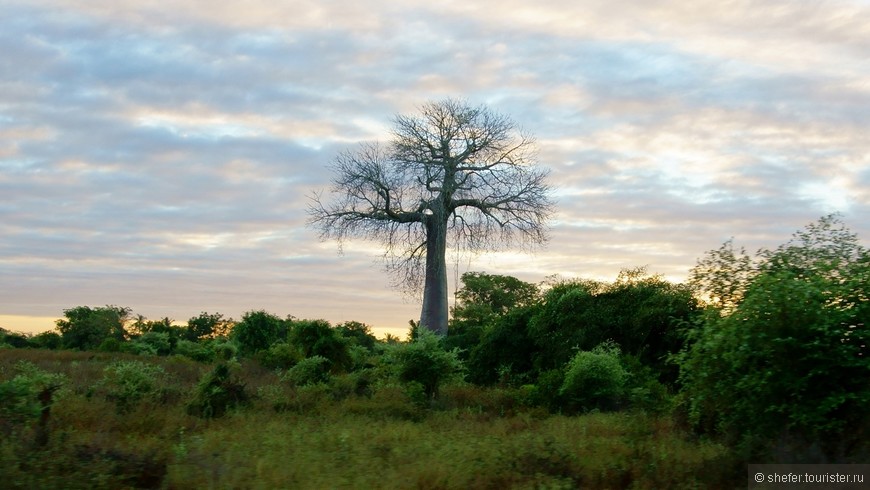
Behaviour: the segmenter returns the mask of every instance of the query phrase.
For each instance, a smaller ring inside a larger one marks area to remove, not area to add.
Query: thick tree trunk
[[[448,296],[446,258],[446,220],[436,215],[429,215],[425,224],[427,229],[425,276],[422,311],[420,321],[420,326],[441,335],[447,335],[448,317]]]

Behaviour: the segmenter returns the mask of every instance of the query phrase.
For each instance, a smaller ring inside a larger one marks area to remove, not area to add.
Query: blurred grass
[[[735,479],[734,462],[722,445],[690,437],[669,416],[638,413],[598,413],[568,417],[524,405],[515,391],[462,385],[445,386],[437,400],[423,407],[398,386],[381,386],[367,397],[324,385],[292,389],[281,383],[276,373],[244,361],[237,372],[251,394],[260,394],[252,405],[214,420],[189,416],[185,409],[199,379],[213,368],[181,358],[147,358],[115,354],[5,349],[0,352],[0,382],[12,379],[16,362],[26,359],[45,371],[66,374],[70,382],[52,408],[48,444],[38,447],[32,444],[32,426],[17,427],[0,441],[0,482],[7,488],[263,488],[503,489],[508,488],[720,488],[744,485]],[[143,401],[127,414],[119,414],[112,403],[94,391],[107,365],[123,359],[148,361],[163,366],[177,396]]]

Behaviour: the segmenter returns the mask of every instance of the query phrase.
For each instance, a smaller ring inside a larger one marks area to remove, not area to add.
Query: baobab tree
[[[371,143],[340,154],[333,163],[334,178],[330,201],[325,201],[321,193],[311,197],[309,224],[317,228],[323,240],[336,239],[340,246],[347,239],[356,237],[378,240],[384,244],[387,269],[396,275],[398,285],[417,292],[423,285],[423,298],[420,325],[440,334],[447,334],[448,300],[446,253],[448,238],[454,246],[472,252],[479,252],[516,244],[528,246],[546,242],[546,224],[552,205],[545,170],[535,165],[535,145],[533,139],[519,130],[513,121],[482,106],[473,107],[462,101],[448,99],[423,105],[418,116],[395,116],[391,142],[386,145]]]

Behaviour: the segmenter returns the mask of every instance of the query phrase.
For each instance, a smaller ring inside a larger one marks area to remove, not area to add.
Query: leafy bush
[[[420,384],[426,397],[431,398],[436,396],[439,386],[443,383],[450,380],[460,380],[464,377],[465,369],[464,365],[458,356],[458,350],[444,350],[442,338],[426,329],[419,329],[416,340],[412,342],[390,346],[385,355],[385,361],[392,369],[395,376],[401,381],[407,383],[415,382]]]
[[[492,384],[506,377],[520,382],[533,371],[533,360],[537,353],[535,342],[528,336],[528,323],[538,310],[537,306],[515,308],[502,315],[492,319],[492,324],[484,328],[479,343],[471,349],[467,363],[469,380],[478,384]]]
[[[336,373],[349,370],[353,362],[348,350],[350,339],[344,337],[325,320],[299,320],[294,322],[290,335],[291,342],[301,350],[305,357],[321,356],[331,361],[331,369]]]
[[[676,369],[665,361],[667,357],[680,351],[685,341],[680,325],[695,318],[701,309],[688,286],[671,283],[656,275],[649,275],[645,268],[623,269],[614,283],[585,280],[557,283],[546,293],[543,305],[529,323],[529,334],[537,346],[536,367],[542,370],[561,367],[573,357],[577,348],[587,351],[603,342],[611,340],[620,345],[623,352],[636,356],[646,365],[654,368],[663,381],[674,382],[677,376]]]
[[[134,352],[141,355],[167,355],[171,352],[172,348],[170,341],[170,335],[166,332],[149,331],[145,333],[131,342]]]
[[[303,359],[303,355],[299,348],[292,344],[285,342],[277,342],[265,350],[258,352],[257,359],[262,366],[271,369],[278,369],[285,370],[291,368]]]
[[[235,343],[228,341],[218,341],[211,344],[211,349],[214,353],[215,359],[226,362],[232,360],[237,356],[239,349]]]
[[[103,393],[106,398],[115,403],[117,411],[121,414],[131,412],[142,400],[161,401],[167,392],[167,373],[161,366],[138,361],[117,361],[106,367],[103,372],[103,377],[95,387],[97,392]]]
[[[188,404],[187,409],[188,414],[204,418],[215,418],[223,416],[228,410],[249,404],[251,398],[246,391],[246,386],[233,373],[229,364],[225,363],[220,363],[210,372],[201,379],[197,386],[194,399]]]
[[[290,383],[296,386],[303,386],[327,382],[330,376],[329,373],[331,361],[323,356],[314,356],[302,360],[282,375],[281,379]]]
[[[606,343],[595,347],[590,351],[579,351],[566,366],[564,380],[559,393],[566,401],[569,408],[586,411],[594,409],[612,409],[616,407],[623,390],[628,375],[620,361],[620,353],[619,348],[612,344]]]
[[[61,348],[62,344],[62,339],[60,335],[55,332],[48,331],[37,334],[30,338],[30,342],[33,347],[53,350]]]
[[[835,216],[829,216],[799,232],[789,242],[771,251],[762,249],[753,260],[721,260],[721,248],[694,270],[696,283],[709,286],[708,292],[731,295],[718,301],[691,334],[692,346],[678,357],[684,390],[681,395],[691,423],[700,431],[719,433],[738,446],[746,457],[769,455],[775,443],[799,446],[818,445],[825,456],[813,458],[818,462],[850,460],[870,453],[866,437],[870,424],[866,416],[870,405],[870,352],[865,348],[870,335],[870,302],[867,295],[870,282],[870,252],[858,244],[857,237],[846,230]],[[728,264],[734,265],[734,278],[729,275]],[[739,288],[725,287],[739,282]]]
[[[187,340],[179,340],[176,345],[175,352],[177,354],[199,362],[210,362],[214,360],[215,354],[213,350],[200,343]]]
[[[66,348],[86,350],[93,349],[100,345],[106,337],[113,337],[120,341],[124,340],[126,336],[125,323],[131,312],[130,308],[113,306],[109,306],[93,308],[85,306],[81,306],[64,310],[64,319],[56,320],[57,329],[62,336],[63,344]]]
[[[235,324],[232,330],[231,336],[236,342],[243,355],[251,355],[270,346],[277,341],[285,339],[287,334],[287,324],[278,317],[263,310],[246,312],[239,323]]]
[[[67,377],[61,374],[49,373],[36,367],[32,362],[20,361],[15,364],[14,369],[18,374],[10,380],[0,383],[0,433],[8,435],[13,429],[38,418],[49,409],[56,400],[54,396],[55,392],[67,383]]]

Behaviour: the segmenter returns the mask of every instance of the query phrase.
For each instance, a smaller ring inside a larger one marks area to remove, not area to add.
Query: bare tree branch
[[[309,224],[319,230],[321,240],[336,239],[340,245],[349,238],[358,237],[380,241],[385,247],[384,260],[400,286],[417,290],[424,286],[424,304],[420,323],[446,334],[446,278],[444,252],[448,237],[461,247],[477,252],[515,244],[534,245],[546,242],[546,223],[552,211],[549,187],[546,183],[547,172],[534,166],[535,144],[533,139],[520,133],[511,119],[481,107],[472,107],[461,101],[449,99],[424,105],[419,116],[395,116],[393,138],[387,148],[374,144],[362,145],[357,151],[340,153],[332,167],[335,173],[329,202],[324,201],[322,194],[312,194],[309,207]]]

